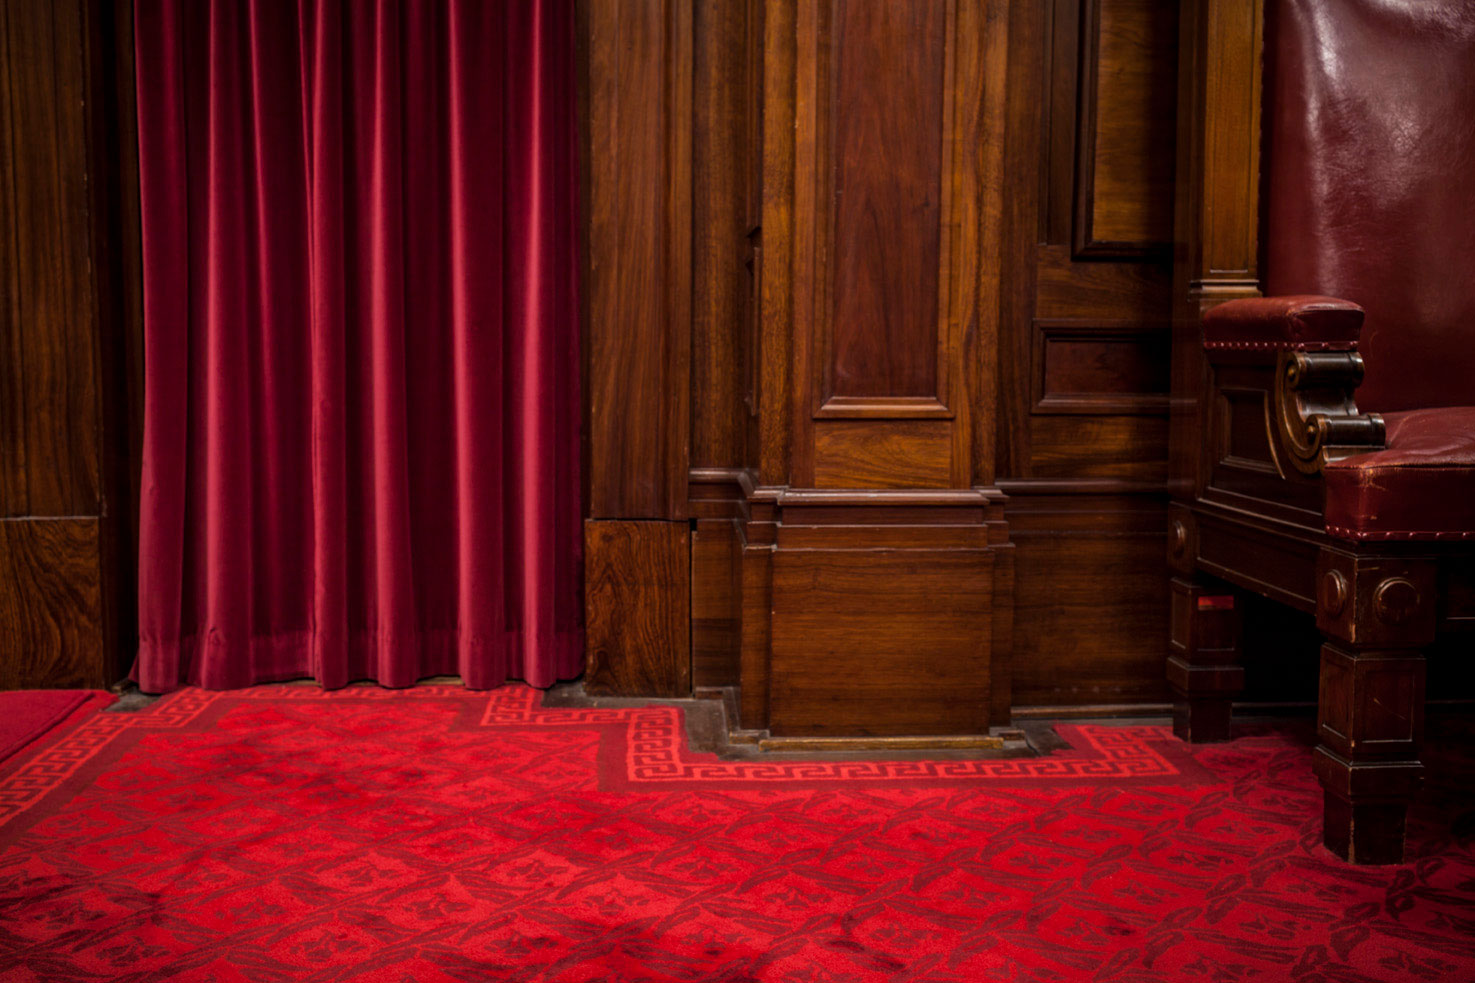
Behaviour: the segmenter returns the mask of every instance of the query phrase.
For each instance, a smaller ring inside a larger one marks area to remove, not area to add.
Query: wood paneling
[[[835,0],[830,28],[829,104],[832,232],[830,242],[832,324],[829,396],[937,396],[938,291],[941,232],[943,114],[946,90],[947,4],[892,0]]]
[[[1034,416],[1030,436],[1033,451],[1032,478],[1113,478],[1156,483],[1162,488],[1167,476],[1166,445],[1167,421],[1161,417],[1051,414]]]
[[[755,2],[694,3],[694,84],[692,135],[692,248],[691,467],[738,467],[749,463],[753,371],[751,250],[749,212],[749,147],[754,139],[746,74],[750,56],[749,33],[760,25],[749,23],[759,8]]]
[[[786,414],[791,428],[779,444],[790,452],[787,469],[770,477],[764,464],[761,482],[813,487],[818,419],[948,419],[952,445],[948,482],[953,488],[988,482],[992,472],[992,417],[978,413],[994,383],[999,219],[1007,26],[1003,16],[989,17],[989,5],[858,0],[836,3],[807,0],[796,5],[791,48],[771,46],[765,56],[774,93],[785,99],[766,103],[765,212],[789,227],[791,255],[773,254],[772,223],[765,217],[764,292],[785,299],[764,311],[764,365],[792,350],[793,379],[774,371],[772,381],[790,387]],[[792,165],[768,166],[792,141]],[[769,345],[769,332],[782,326],[784,338]],[[763,389],[770,399],[778,395],[765,377]]]
[[[603,15],[626,50],[590,54],[591,186],[634,196],[619,212],[590,207],[591,306],[601,305],[600,275],[629,280],[628,296],[612,293],[605,335],[590,309],[591,515],[697,519],[690,543],[691,660],[697,686],[721,686],[736,678],[742,727],[779,737],[968,734],[1007,720],[1010,706],[1161,701],[1167,578],[1164,568],[1168,332],[1172,301],[1164,179],[1172,172],[1175,7],[1128,0],[1011,4],[998,0],[757,0],[695,3],[688,32],[669,0],[638,5],[582,0],[591,28]],[[678,387],[672,289],[683,274],[691,285],[689,417],[681,418],[651,394],[621,403],[620,387]],[[678,137],[683,64],[691,69],[689,181],[672,175]],[[689,436],[692,466],[681,494],[667,487],[678,432]],[[669,257],[687,193],[691,269]],[[1028,530],[1015,548],[1006,518],[1017,514]]]
[[[949,486],[952,454],[952,440],[948,422],[940,420],[828,420],[816,425],[815,486],[821,488],[943,488]]]
[[[585,608],[588,660],[584,689],[591,694],[677,697],[691,695],[690,616],[690,531],[686,522],[588,520],[585,524]]]
[[[1013,368],[1001,375],[998,466],[1015,553],[1013,694],[1015,708],[1161,703],[1167,690],[1156,669],[1163,659],[1167,575],[1164,567],[1165,489],[1172,273],[1162,243],[1170,239],[1176,57],[1171,28],[1177,6],[1124,0],[1054,0],[1048,3],[1011,5],[1010,116],[1007,182],[1010,191],[1005,258],[1015,282],[1006,287],[1000,356]]]
[[[1076,188],[1075,250],[1078,256],[1137,257],[1167,246],[1172,241],[1176,92],[1177,5],[1153,0],[1082,0],[1079,126],[1080,130]]]
[[[100,658],[104,628],[103,597],[103,573],[98,518],[79,519],[0,519],[0,624],[4,625],[3,657],[0,661],[0,689],[44,687],[73,688],[99,687],[116,681],[104,673]]]
[[[62,0],[56,3],[0,2],[0,191],[0,273],[5,287],[0,309],[0,382],[0,610],[7,628],[0,642],[0,687],[107,686],[125,673],[136,645],[133,587],[141,348],[140,277],[136,165],[132,99],[131,4],[128,0]]]
[[[581,0],[579,21],[583,54],[585,123],[584,166],[586,223],[585,324],[589,515],[612,518],[672,518],[684,516],[690,440],[690,358],[692,295],[692,159],[693,5],[682,0],[630,3],[619,0]]]
[[[1166,414],[1168,410],[1169,360],[1167,325],[1146,326],[1139,322],[1036,319],[1035,362],[1036,366],[1034,410],[1039,413],[1110,414]]]
[[[1015,706],[1102,705],[1165,701],[1168,692],[1160,671],[1166,651],[1167,579],[1164,574],[1165,534],[1160,497],[1057,496],[1030,499],[1009,510],[1012,539],[1016,539],[1015,648],[1013,684]]]
[[[840,736],[974,734],[986,731],[990,721],[991,555],[984,551],[883,551],[779,550],[773,562],[773,632],[770,731],[777,736]]]
[[[7,366],[0,376],[0,513],[6,516],[97,515],[102,495],[99,454],[97,324],[89,262],[86,84],[87,52],[80,2],[10,2],[3,7],[5,111],[3,142],[7,296],[0,338]]]
[[[998,492],[992,491],[1004,117],[1008,40],[1007,4],[884,0],[771,0],[765,5],[762,85],[761,228],[755,284],[759,293],[756,481],[745,494],[739,706],[743,727],[777,736],[822,735],[844,739],[977,732],[1008,713],[1007,673],[993,674],[996,636],[1008,645],[1008,571],[996,578],[996,551],[1008,548]]]
[[[742,543],[739,522],[722,519],[701,519],[696,522],[691,539],[691,680],[693,689],[738,686],[741,636],[741,569]]]

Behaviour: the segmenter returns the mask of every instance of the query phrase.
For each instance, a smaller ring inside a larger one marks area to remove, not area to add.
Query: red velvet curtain
[[[134,675],[145,692],[166,691],[184,683],[223,688],[311,675],[330,688],[363,678],[402,687],[430,674],[459,674],[469,687],[492,687],[513,676],[542,687],[577,674],[582,666],[575,122],[572,4],[569,0],[138,0],[135,25],[145,281],[146,381],[140,560],[140,653]]]

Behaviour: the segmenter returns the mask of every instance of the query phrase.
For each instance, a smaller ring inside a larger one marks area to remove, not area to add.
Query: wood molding
[[[1121,319],[1053,319],[1037,318],[1033,322],[1032,412],[1050,414],[1166,415],[1168,411],[1168,368],[1170,331],[1168,324],[1151,324]],[[1152,365],[1137,366],[1135,379],[1119,365],[1112,371],[1101,365],[1086,365],[1081,372],[1088,375],[1094,369],[1097,378],[1117,387],[1115,391],[1089,388],[1058,390],[1051,386],[1051,343],[1057,339],[1062,343],[1093,344],[1099,349],[1108,344],[1123,346],[1135,343],[1140,348],[1161,348],[1163,379],[1154,388],[1145,377],[1157,371]]]

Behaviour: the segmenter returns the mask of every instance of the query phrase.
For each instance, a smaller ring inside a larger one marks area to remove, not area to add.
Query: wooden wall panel
[[[141,359],[140,268],[133,105],[118,83],[131,87],[131,3],[126,0],[61,0],[55,3],[0,1],[0,253],[4,292],[0,310],[0,618],[7,627],[0,640],[0,687],[107,686],[127,672],[136,643],[133,585],[139,388],[135,385]]]
[[[1139,321],[1036,319],[1034,355],[1036,369],[1033,411],[1040,413],[1089,414],[1162,414],[1167,411],[1169,387],[1169,353],[1163,347],[1168,325],[1147,325]]]
[[[1164,178],[1172,173],[1175,5],[1114,0],[1053,0],[1039,5],[951,0],[698,0],[687,21],[672,1],[582,0],[589,42],[591,516],[596,520],[663,519],[672,537],[690,516],[690,678],[703,689],[738,680],[742,726],[774,736],[975,733],[1024,703],[1079,705],[1161,699],[1170,288]],[[621,386],[669,390],[690,379],[685,415],[648,396],[621,403]],[[602,554],[628,553],[609,569],[634,569],[645,547],[613,533]],[[689,374],[676,337],[681,282],[688,282]],[[902,654],[897,633],[931,627],[939,642]],[[890,701],[870,689],[873,678],[902,685],[931,680]],[[692,266],[671,256],[684,207]],[[678,145],[682,99],[692,112],[689,151]],[[601,213],[600,188],[633,197]],[[1012,545],[1007,520],[1017,515],[1027,533]],[[676,429],[692,452],[677,462]]]
[[[0,374],[0,405],[6,409],[0,431],[0,514],[11,516],[96,515],[101,499],[98,426],[97,325],[89,266],[86,123],[84,99],[86,57],[81,5],[76,1],[55,3],[9,2],[3,11],[7,116],[3,151],[10,254],[5,273],[8,279],[3,335],[6,370]]]
[[[742,540],[739,522],[722,519],[701,519],[696,522],[691,537],[691,682],[694,690],[737,686],[739,681],[739,656],[741,640],[741,570]]]
[[[952,435],[947,420],[834,420],[816,426],[814,485],[820,488],[944,488],[950,484],[952,455]]]
[[[695,146],[700,129],[700,175],[718,197],[705,197],[699,211],[716,236],[737,231],[738,206],[719,196],[735,192],[737,179],[723,159],[731,146],[731,99],[712,82],[712,73],[726,71],[733,58],[722,45],[703,47],[702,88],[697,90],[696,5],[684,0],[578,0],[584,238],[585,457],[586,517],[586,550],[587,686],[590,692],[682,696],[690,694],[689,471],[693,438],[692,351],[694,322],[701,327],[698,376],[716,406],[731,408],[736,343],[727,322],[736,297],[719,272],[737,257],[736,246],[693,235]],[[727,456],[737,438],[730,416],[720,410],[701,414],[700,443],[703,455]],[[719,35],[734,31],[719,9],[703,8],[702,31]],[[702,293],[694,295],[693,269],[703,275]]]
[[[754,149],[761,146],[763,0],[703,0],[694,5],[693,229],[693,287],[691,409],[691,468],[687,487],[693,523],[691,575],[691,676],[694,691],[734,686],[738,684],[741,637],[741,519],[745,508],[743,482],[756,462],[757,280],[761,257],[760,200]]]
[[[620,0],[581,0],[579,14],[584,82],[585,318],[588,508],[593,518],[684,518],[690,441],[691,233],[692,4],[678,0],[631,3]]]
[[[1163,249],[1172,242],[1175,144],[1177,5],[1156,0],[1082,0],[1081,25],[1079,149],[1076,189],[1075,252],[1079,255],[1129,257]]]
[[[692,146],[692,244],[691,467],[696,468],[735,468],[748,464],[751,443],[753,357],[751,307],[751,233],[756,222],[750,222],[748,149],[752,140],[748,78],[750,52],[749,38],[758,5],[753,1],[708,0],[694,4],[694,80]]]
[[[773,561],[773,633],[770,729],[775,736],[965,735],[986,732],[990,719],[992,554],[984,551],[917,551],[779,550]]]
[[[938,293],[941,234],[943,111],[947,91],[947,5],[910,0],[835,0],[830,28],[829,90],[832,181],[832,231],[829,244],[831,321],[830,384],[825,395],[866,397],[937,396]]]
[[[1164,245],[1170,238],[1176,86],[1176,5],[1135,0],[1055,0],[1011,7],[1011,115],[1008,182],[1016,190],[1005,247],[1018,282],[1005,296],[1000,355],[1012,369],[1002,377],[998,466],[1015,550],[1014,707],[1106,706],[1127,703],[1160,703],[1167,694],[1158,667],[1164,654],[1166,485],[1172,271]]]
[[[588,660],[584,688],[591,694],[677,697],[690,695],[690,536],[687,524],[656,521],[587,521],[585,525],[585,607]]]
[[[1008,638],[1009,574],[995,552],[1008,550],[1000,495],[992,486],[1005,84],[1008,60],[1007,4],[946,0],[767,0],[764,7],[762,94],[761,224],[756,287],[759,293],[756,475],[744,493],[740,675],[742,726],[780,740],[816,736],[869,741],[943,734],[976,734],[1008,714],[1007,672],[993,672]]]
[[[1168,579],[1164,576],[1165,535],[1161,505],[1151,498],[1057,496],[1022,500],[1009,511],[1012,537],[1016,540],[1015,653],[1012,679],[1015,707],[1160,703],[1168,699],[1162,669]]]
[[[0,689],[46,687],[69,688],[98,687],[116,681],[103,675],[96,661],[104,629],[102,564],[98,518],[60,520],[24,519],[0,519],[0,624],[4,624],[4,657],[0,659]]]

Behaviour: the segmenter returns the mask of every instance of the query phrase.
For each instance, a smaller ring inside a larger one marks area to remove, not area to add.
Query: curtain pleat
[[[145,294],[145,406],[140,557],[140,652],[134,675],[148,693],[190,684],[221,688],[309,676],[332,688],[362,678],[402,687],[428,675],[455,674],[477,689],[517,677],[542,687],[582,670],[577,206],[572,5],[559,0],[497,4],[465,0],[139,0],[135,15]]]

